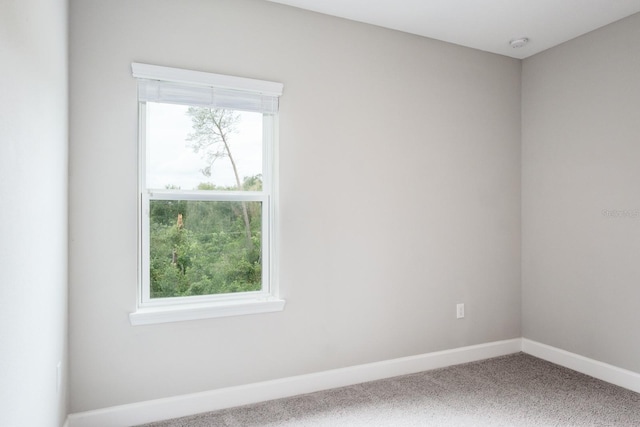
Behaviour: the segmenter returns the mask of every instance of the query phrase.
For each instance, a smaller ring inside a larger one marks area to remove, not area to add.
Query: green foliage
[[[242,202],[152,200],[150,208],[150,267],[151,297],[156,298],[254,291],[261,290],[261,202],[245,202],[251,231],[251,243],[247,244]],[[244,183],[249,188],[262,188],[261,176],[247,177]],[[213,184],[202,183],[198,188],[202,190],[216,189]]]

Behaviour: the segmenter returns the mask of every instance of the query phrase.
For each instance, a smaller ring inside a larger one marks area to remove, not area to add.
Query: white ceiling
[[[427,0],[268,0],[278,3],[427,37],[520,59],[527,57],[640,11],[640,0]],[[528,36],[530,43],[524,47],[515,49],[509,45],[509,40]]]

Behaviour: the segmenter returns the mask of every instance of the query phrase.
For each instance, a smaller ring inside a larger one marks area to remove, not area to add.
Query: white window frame
[[[139,325],[280,311],[284,309],[285,301],[278,296],[277,281],[276,213],[277,201],[277,119],[278,99],[283,89],[283,84],[252,79],[138,63],[132,63],[132,74],[138,81],[139,119],[138,158],[139,167],[138,186],[138,279],[137,308],[129,317],[132,325]],[[149,263],[149,215],[150,200],[244,201],[259,201],[262,205],[262,287],[260,291],[223,294],[151,299],[150,294]],[[218,106],[265,113],[263,120],[263,191],[199,191],[148,189],[146,185],[147,149],[146,145],[147,123],[146,103],[158,101],[185,105]]]

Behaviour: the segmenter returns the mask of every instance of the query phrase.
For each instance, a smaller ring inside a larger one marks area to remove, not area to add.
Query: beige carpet
[[[209,413],[145,425],[145,427],[272,426],[327,426],[599,426],[640,426],[640,394],[610,384],[522,353],[399,377]]]

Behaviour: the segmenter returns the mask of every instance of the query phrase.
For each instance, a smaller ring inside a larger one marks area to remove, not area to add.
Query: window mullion
[[[147,195],[150,200],[174,200],[197,201],[265,201],[267,196],[264,192],[215,192],[193,191],[183,191],[175,190],[165,191],[147,190]]]

